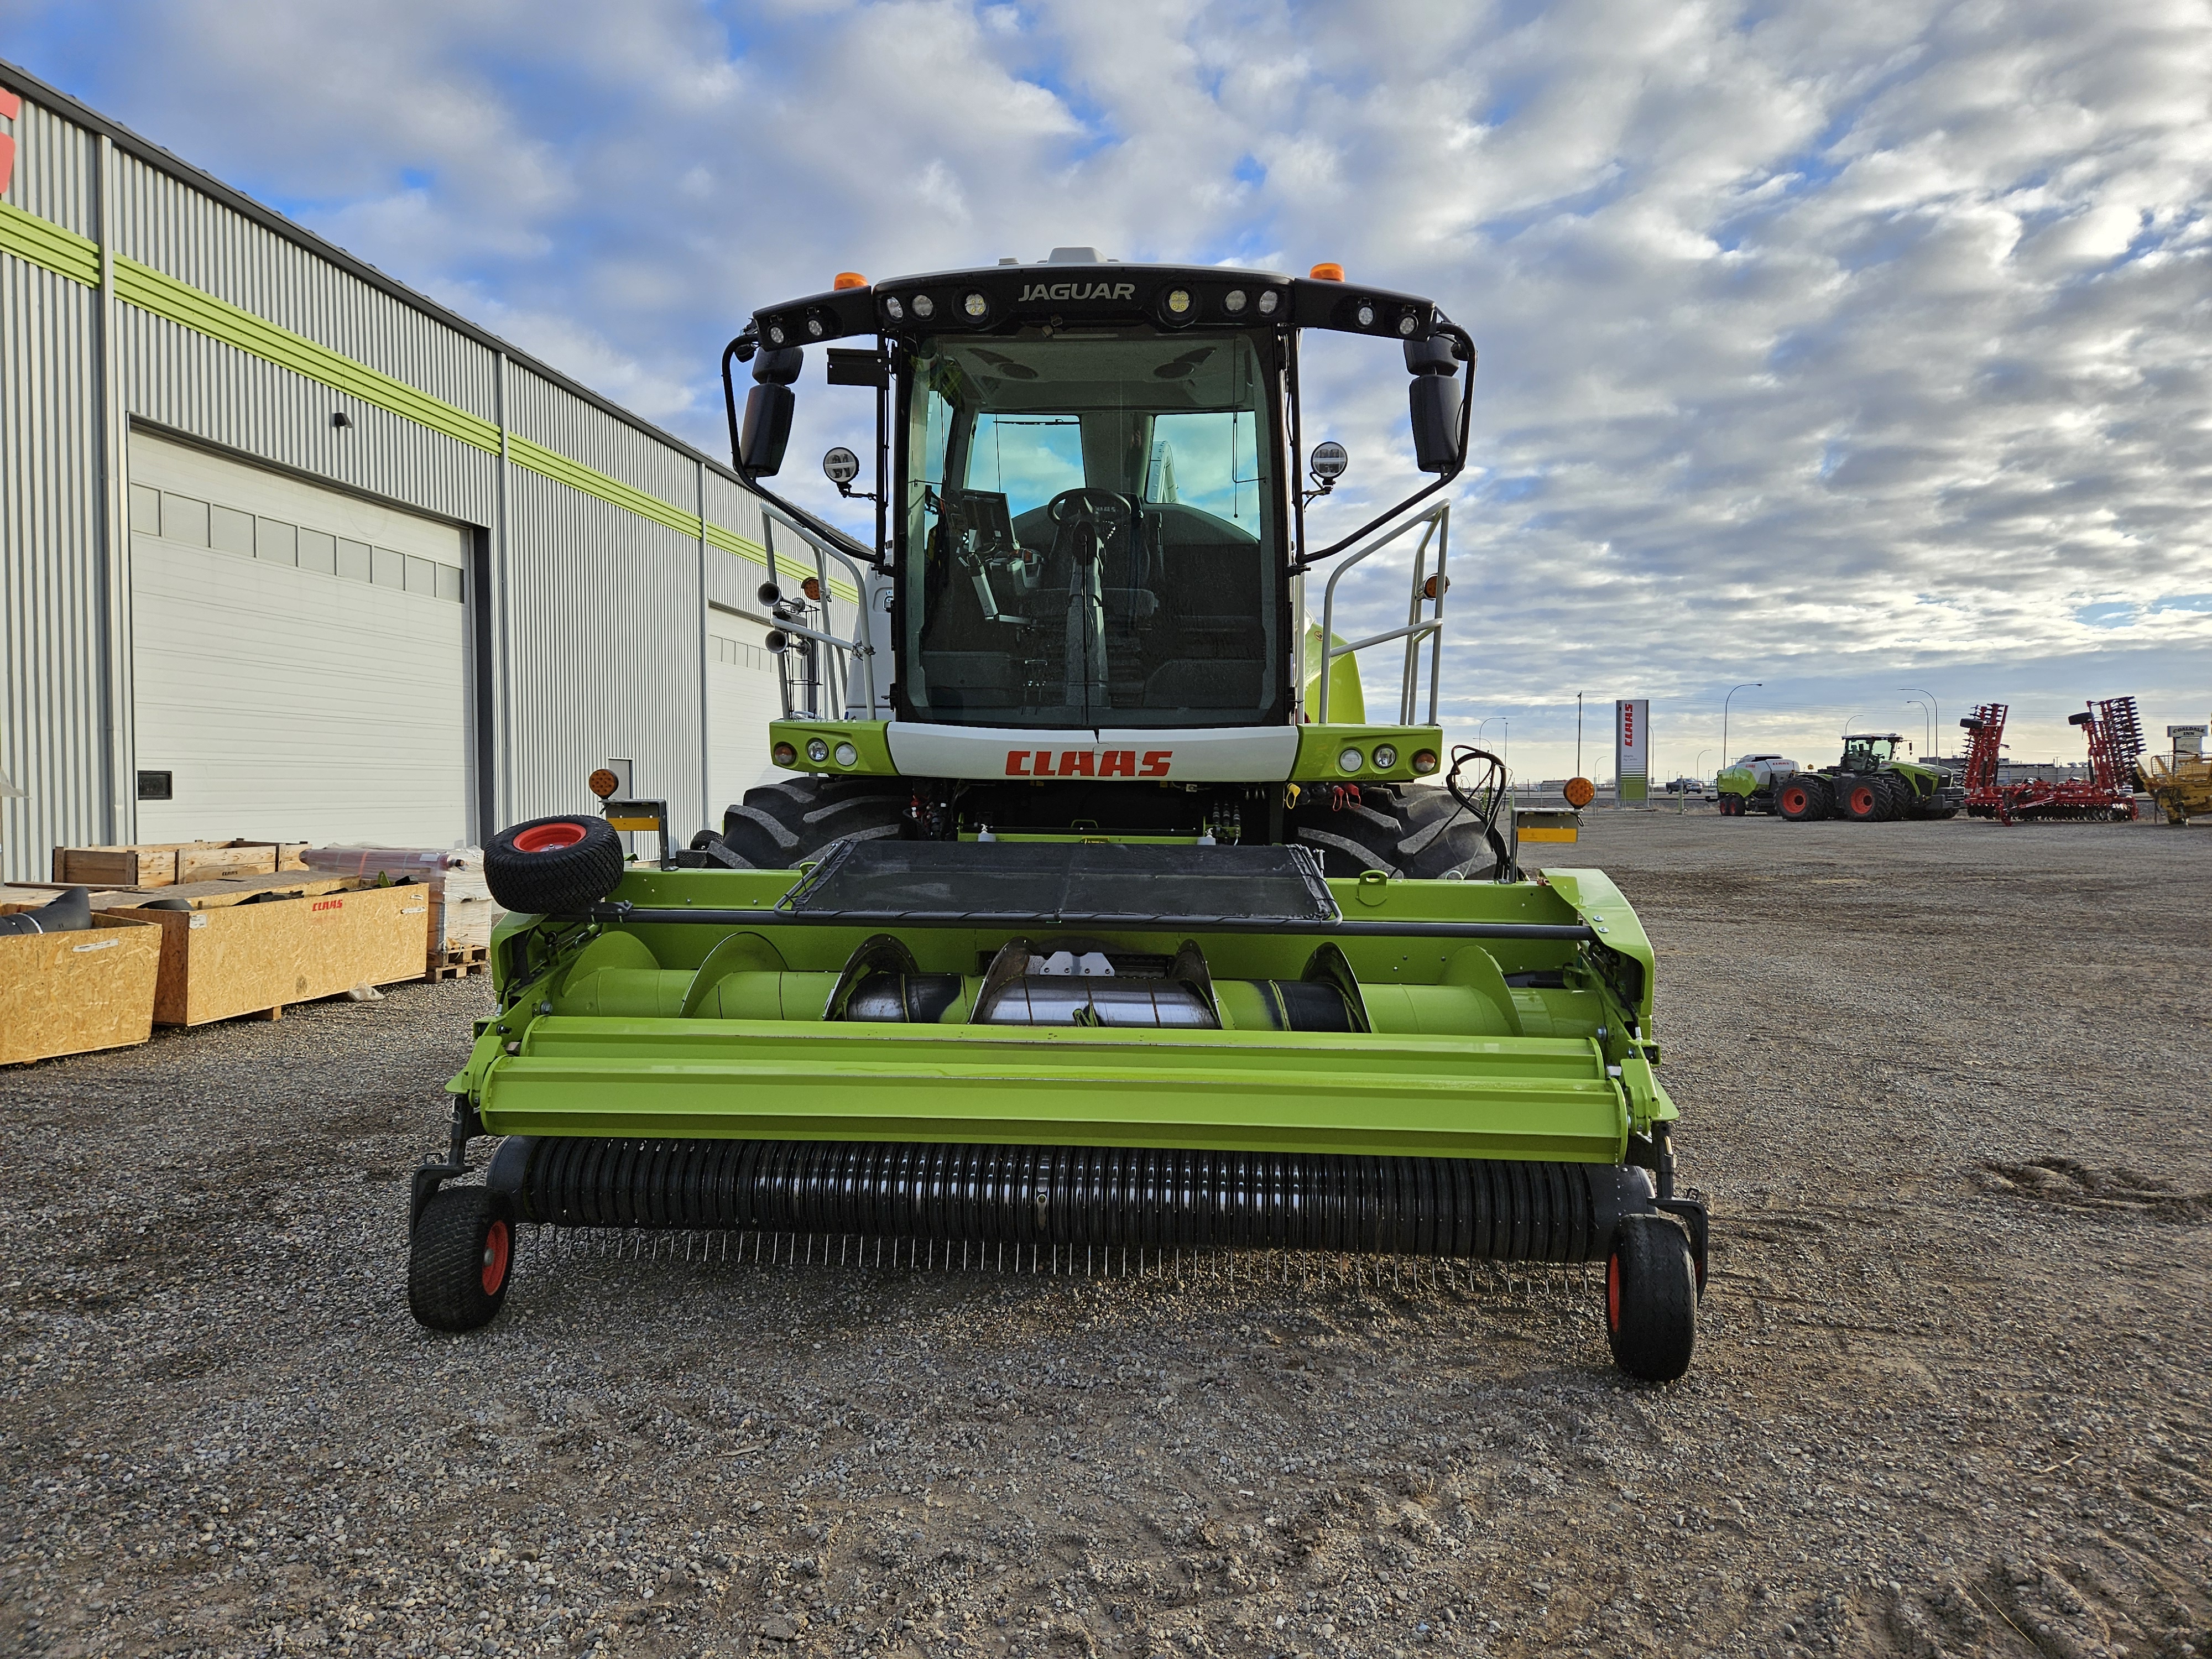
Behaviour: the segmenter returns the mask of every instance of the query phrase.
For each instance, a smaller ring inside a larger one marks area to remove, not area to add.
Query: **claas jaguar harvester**
[[[410,1299],[424,1325],[465,1330],[501,1307],[519,1225],[623,1230],[729,1255],[1096,1272],[1237,1249],[1603,1265],[1603,1319],[1618,1364],[1640,1379],[1674,1378],[1691,1363],[1706,1247],[1705,1207],[1674,1185],[1672,1102],[1656,1078],[1652,947],[1624,897],[1596,871],[1519,868],[1502,767],[1480,750],[1446,750],[1435,712],[1447,574],[1444,489],[1465,462],[1473,343],[1430,301],[1343,277],[1120,263],[1066,249],[1048,259],[835,288],[757,312],[723,356],[737,469],[816,560],[822,579],[798,594],[769,586],[790,707],[769,738],[787,780],[755,790],[687,847],[671,841],[665,808],[597,777],[605,815],[534,819],[492,839],[486,874],[510,914],[494,941],[496,1007],[456,1079],[449,1149],[415,1176]],[[1341,446],[1305,447],[1297,354],[1302,330],[1367,337],[1404,362],[1419,489],[1346,536],[1316,545],[1306,510],[1345,471]],[[817,347],[842,397],[873,399],[872,491],[853,451],[830,452],[831,482],[876,506],[870,543],[775,495],[800,374]],[[1337,631],[1342,574],[1393,548],[1413,566],[1405,623],[1348,641]],[[1379,646],[1401,671],[1395,721],[1368,720],[1353,655]],[[820,601],[842,582],[857,599],[850,635],[831,629]],[[626,865],[618,831],[657,832],[659,860]],[[476,1137],[501,1137],[480,1182],[464,1179]]]

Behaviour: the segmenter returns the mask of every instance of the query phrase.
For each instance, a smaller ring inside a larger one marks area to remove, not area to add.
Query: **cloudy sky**
[[[1474,0],[969,4],[952,0],[629,0],[616,5],[563,0],[0,1],[0,53],[705,447],[723,451],[714,363],[744,313],[854,269],[878,276],[1091,244],[1118,258],[1212,260],[1301,271],[1317,260],[1437,299],[1480,343],[1473,463],[1454,495],[1449,723],[1510,742],[1516,773],[1559,776],[1573,763],[1576,692],[1592,704],[1584,769],[1607,775],[1609,699],[1649,696],[1661,771],[1719,763],[1722,696],[1736,684],[1728,744],[1829,759],[1845,722],[1923,733],[1913,694],[1933,697],[1947,726],[1978,700],[2013,704],[2015,756],[2078,757],[2064,715],[2090,697],[2136,693],[2154,736],[2212,708],[2212,0],[1480,3]],[[1335,522],[1391,499],[1412,479],[1401,370],[1390,350],[1330,339],[1309,357],[1309,420],[1353,453]],[[809,374],[796,456],[862,434],[864,408]],[[1379,574],[1356,599],[1379,622],[1403,596]],[[787,470],[810,500],[828,493],[803,459]]]

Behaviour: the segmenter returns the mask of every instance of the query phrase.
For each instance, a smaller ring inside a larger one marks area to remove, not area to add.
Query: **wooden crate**
[[[286,1005],[337,994],[361,984],[380,985],[422,978],[428,945],[428,896],[420,885],[380,889],[315,881],[300,884],[323,890],[278,902],[244,903],[250,892],[210,895],[189,911],[128,909],[107,912],[154,923],[163,933],[154,1019],[161,1024],[194,1025],[251,1013],[275,1018]]]
[[[53,848],[52,880],[58,884],[117,888],[157,887],[305,869],[300,856],[307,844],[239,841]]]
[[[159,930],[135,921],[100,914],[90,930],[0,938],[0,1065],[143,1043],[149,1038],[162,941]],[[0,904],[0,914],[11,914],[33,906]]]

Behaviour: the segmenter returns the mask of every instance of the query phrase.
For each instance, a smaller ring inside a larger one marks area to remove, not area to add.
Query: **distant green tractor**
[[[1815,770],[1797,769],[1773,757],[1749,757],[1719,775],[1720,810],[1725,815],[1741,816],[1748,811],[1770,811],[1790,822],[1810,822],[1836,817],[1871,823],[1907,817],[1934,819],[1954,817],[1965,803],[1965,792],[1942,771],[1899,758],[1905,742],[1900,733],[1845,735],[1842,758],[1837,765]]]

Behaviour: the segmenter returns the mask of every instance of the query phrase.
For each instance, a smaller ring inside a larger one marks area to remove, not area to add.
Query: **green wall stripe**
[[[487,452],[498,453],[501,439],[496,423],[477,416],[135,260],[118,256],[115,260],[117,296],[146,310]]]
[[[100,279],[100,260],[97,243],[8,203],[0,202],[0,249],[88,286],[97,286]]]
[[[497,425],[139,262],[118,255],[115,260],[116,295],[130,304],[489,453],[501,451],[501,430]],[[535,472],[695,539],[702,533],[699,517],[509,430],[507,435],[509,459]],[[100,283],[98,244],[10,204],[0,202],[0,250],[90,287]],[[710,545],[766,568],[769,562],[766,548],[724,526],[708,522],[704,533]],[[811,568],[781,555],[776,568],[794,577],[813,574]],[[858,599],[848,583],[833,580],[831,592],[849,602]]]

